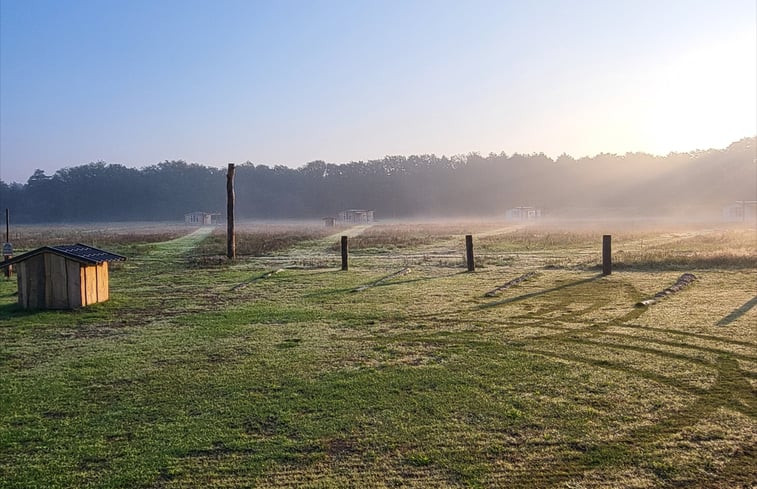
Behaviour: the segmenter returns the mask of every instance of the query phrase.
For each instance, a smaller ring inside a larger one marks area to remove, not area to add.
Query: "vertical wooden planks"
[[[66,264],[66,258],[50,253],[44,253],[45,273],[45,307],[52,309],[63,309],[69,307]]]
[[[90,265],[86,266],[81,266],[84,274],[84,282],[83,287],[86,297],[86,305],[90,305],[97,302],[97,269],[95,265]]]
[[[108,262],[103,262],[97,266],[97,298],[98,302],[103,302],[109,299],[108,269]]]
[[[25,309],[28,308],[28,274],[26,268],[26,264],[23,262],[19,262],[21,263],[16,264],[17,282],[18,286],[18,302],[21,307]]]
[[[45,259],[43,255],[37,255],[26,260],[27,282],[27,289],[28,293],[27,306],[30,309],[39,309],[45,307]]]
[[[83,300],[80,265],[78,262],[71,260],[66,260],[67,280],[67,285],[68,307],[73,308],[81,307],[84,305]]]

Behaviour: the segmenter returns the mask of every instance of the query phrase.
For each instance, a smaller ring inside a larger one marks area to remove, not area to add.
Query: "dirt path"
[[[166,263],[173,263],[181,259],[214,231],[215,227],[207,226],[198,229],[187,235],[171,240],[154,244],[152,249],[142,256],[136,259],[137,262],[144,264],[161,262]]]
[[[339,240],[341,236],[348,236],[348,238],[356,237],[364,232],[373,226],[372,224],[367,224],[365,225],[361,225],[355,226],[333,234],[323,239],[325,241],[330,241]]]
[[[321,239],[312,240],[301,242],[286,250],[284,254],[294,259],[324,257],[331,257],[334,253],[327,251],[333,246],[340,241],[341,236],[345,236],[352,238],[360,235],[372,226],[371,223],[366,225],[360,225],[345,229]]]

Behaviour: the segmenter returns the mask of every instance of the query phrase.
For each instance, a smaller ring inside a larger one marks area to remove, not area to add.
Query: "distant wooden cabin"
[[[723,220],[731,222],[750,222],[754,223],[757,219],[757,201],[737,201],[733,204],[722,208],[722,212]]]
[[[198,212],[185,213],[185,224],[190,225],[210,225],[217,224],[221,214],[216,213]]]
[[[541,209],[533,207],[520,206],[506,210],[506,220],[531,220],[540,219],[542,215]]]
[[[325,227],[335,227],[336,219],[337,218],[331,217],[325,217],[323,218],[322,218]]]
[[[0,267],[13,265],[17,275],[18,289],[18,304],[25,309],[73,309],[109,300],[108,262],[125,260],[125,257],[82,244],[73,245],[47,246],[33,250],[1,263]]]
[[[374,221],[374,210],[349,209],[339,212],[339,221],[349,223],[366,223]]]

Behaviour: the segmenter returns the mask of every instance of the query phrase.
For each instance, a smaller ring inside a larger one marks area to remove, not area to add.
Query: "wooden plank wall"
[[[58,255],[50,253],[42,253],[16,265],[18,286],[18,300],[20,307],[28,309],[56,309],[77,308],[109,300],[108,263],[86,266]]]
[[[16,268],[18,291],[18,301],[19,305],[23,308],[28,308],[28,285],[26,265],[23,261],[13,266]]]
[[[97,266],[97,296],[98,302],[103,302],[109,300],[109,292],[108,269],[108,262],[103,262]]]
[[[66,264],[67,260],[63,257],[50,253],[44,253],[45,265],[45,306],[49,309],[62,309],[71,307],[68,295],[67,265]]]
[[[84,306],[84,294],[82,293],[82,289],[80,273],[80,263],[70,260],[66,260],[67,276],[67,295],[70,308],[76,308]]]
[[[93,304],[98,302],[97,297],[97,266],[81,266],[82,287],[83,305],[85,306]]]
[[[27,288],[27,307],[33,309],[40,309],[45,307],[45,259],[43,255],[37,255],[25,261]]]

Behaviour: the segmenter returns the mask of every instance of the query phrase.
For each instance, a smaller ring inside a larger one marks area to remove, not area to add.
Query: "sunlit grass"
[[[78,311],[23,312],[15,304],[15,282],[0,282],[0,473],[3,487],[646,487],[747,487],[753,481],[757,352],[754,331],[755,268],[699,260],[694,284],[653,306],[639,309],[635,303],[674,283],[680,272],[662,262],[659,267],[638,261],[604,278],[597,273],[597,234],[502,231],[481,238],[511,258],[467,274],[461,260],[443,265],[421,257],[430,250],[460,246],[459,235],[438,231],[438,240],[422,237],[415,244],[409,227],[396,239],[405,244],[386,256],[356,253],[348,273],[335,267],[292,268],[252,282],[278,262],[296,263],[307,250],[338,258],[323,240],[323,232],[302,231],[294,241],[258,256],[245,256],[223,268],[187,261],[219,243],[201,233],[164,243],[134,245],[131,258],[111,274],[111,301]],[[672,236],[655,232],[616,237],[618,256],[634,253],[717,253],[750,248],[748,239],[730,235]],[[535,276],[491,298],[484,293],[535,268]],[[414,256],[409,272],[361,290],[404,266]]]

